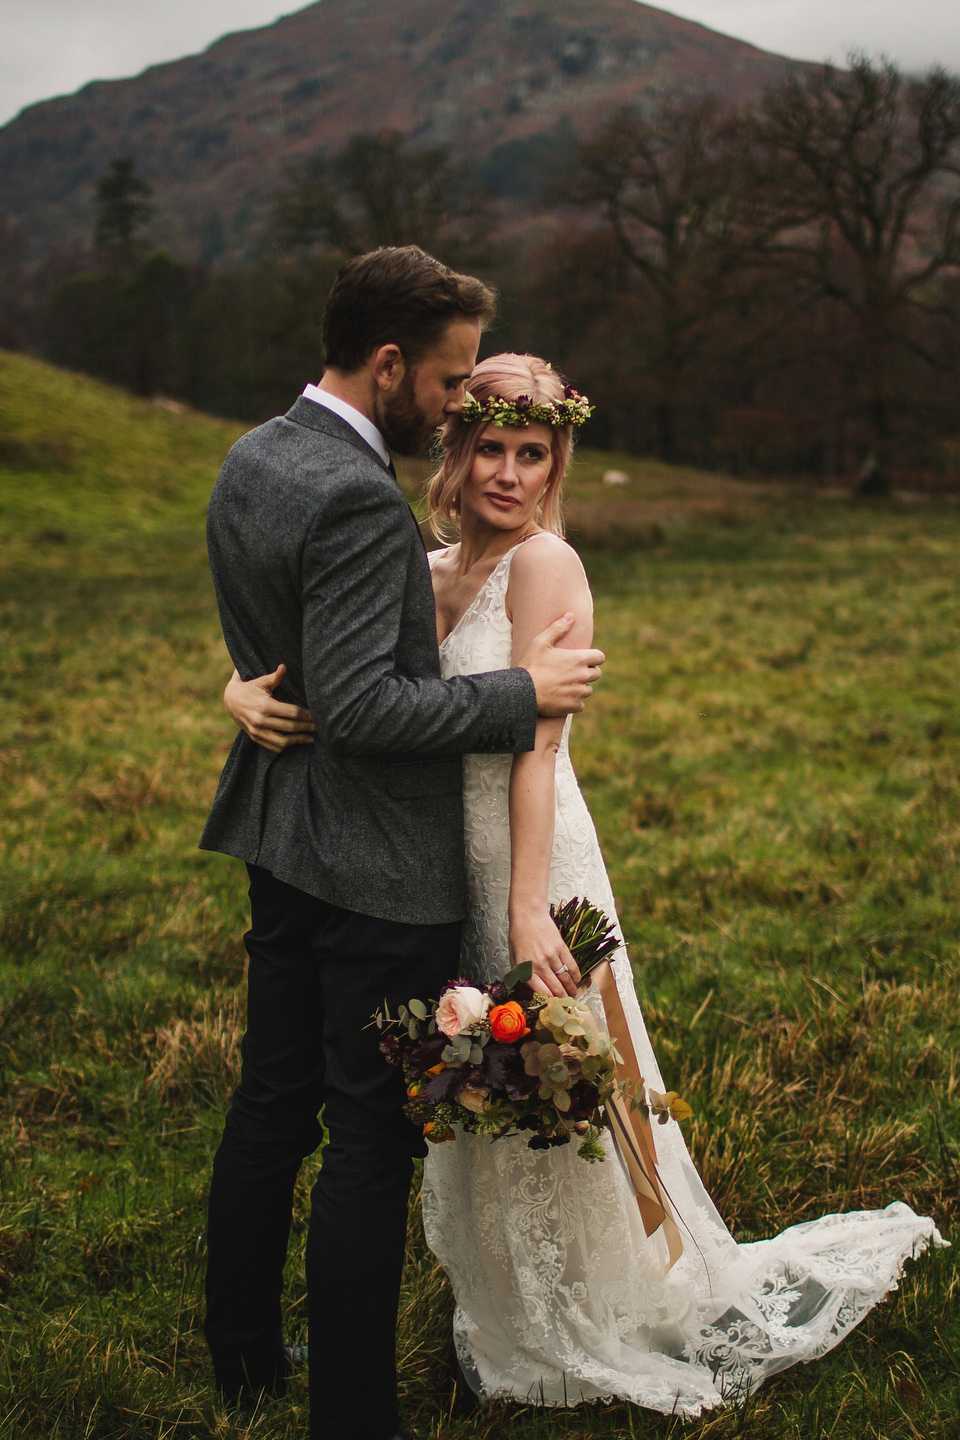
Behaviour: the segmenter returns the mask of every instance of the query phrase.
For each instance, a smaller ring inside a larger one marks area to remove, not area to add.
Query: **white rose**
[[[448,990],[442,997],[436,1010],[436,1022],[438,1027],[446,1036],[453,1038],[484,1019],[490,1007],[490,997],[474,987],[461,986]]]

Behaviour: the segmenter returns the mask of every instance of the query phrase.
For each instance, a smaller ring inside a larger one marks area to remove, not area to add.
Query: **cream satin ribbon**
[[[631,1110],[619,1093],[605,1105],[616,1146],[634,1188],[645,1233],[649,1237],[662,1227],[669,1258],[666,1271],[670,1270],[684,1252],[679,1230],[668,1206],[657,1171],[657,1158],[652,1129],[646,1107]],[[635,1093],[641,1093],[645,1086],[610,962],[604,961],[590,972],[589,979],[596,986],[602,1002],[610,1036],[621,1058],[616,1068],[618,1080],[629,1083]]]

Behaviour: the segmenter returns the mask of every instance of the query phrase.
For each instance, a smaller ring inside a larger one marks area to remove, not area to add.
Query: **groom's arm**
[[[536,727],[536,692],[528,670],[520,668],[452,678],[412,678],[396,672],[395,660],[404,601],[410,541],[407,515],[399,496],[380,486],[346,486],[314,521],[302,557],[304,682],[310,711],[318,732],[334,753],[347,757],[399,754],[429,756],[487,752],[517,753],[533,749]]]

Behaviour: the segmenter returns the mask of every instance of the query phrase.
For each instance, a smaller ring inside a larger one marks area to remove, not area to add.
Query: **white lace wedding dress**
[[[654,1127],[661,1174],[678,1216],[685,1251],[669,1273],[662,1231],[647,1239],[630,1183],[607,1137],[608,1159],[591,1165],[577,1158],[575,1146],[532,1152],[522,1136],[493,1142],[468,1135],[430,1149],[424,1172],[423,1209],[427,1240],[449,1277],[456,1297],[455,1342],[464,1373],[478,1395],[559,1404],[594,1398],[621,1398],[661,1412],[691,1417],[744,1395],[769,1375],[829,1352],[897,1283],[904,1260],[941,1241],[933,1223],[899,1202],[879,1211],[831,1215],[789,1228],[771,1240],[736,1244],[700,1182],[677,1123]],[[465,757],[465,842],[471,903],[464,933],[464,969],[484,982],[508,969],[507,922],[510,855],[508,792],[511,756]],[[569,719],[557,762],[555,834],[550,886],[552,901],[584,895],[614,916],[614,901],[594,829],[568,756]],[[444,676],[487,671],[511,664],[511,626],[504,604],[514,550],[504,556],[441,649]],[[612,964],[642,1072],[649,1086],[665,1089],[643,1022],[626,953],[621,949]]]

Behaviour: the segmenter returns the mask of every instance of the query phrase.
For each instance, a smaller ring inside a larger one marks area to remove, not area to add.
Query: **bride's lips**
[[[486,498],[498,508],[507,509],[514,508],[520,504],[519,500],[510,496],[494,492],[487,494]]]

